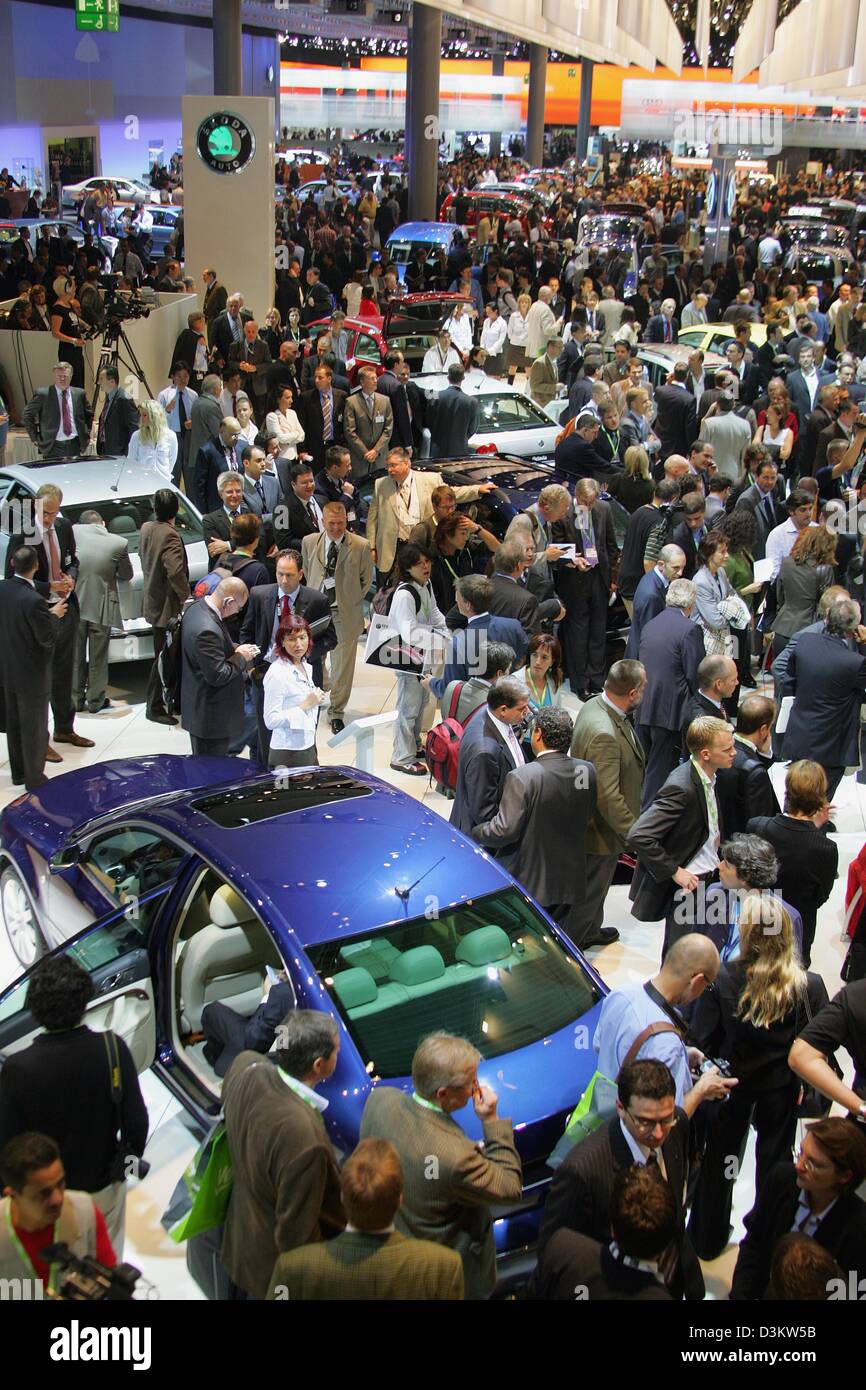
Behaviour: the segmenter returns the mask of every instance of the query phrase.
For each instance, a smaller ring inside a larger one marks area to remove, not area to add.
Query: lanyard
[[[543,684],[543,693],[539,695],[538,688],[527,666],[526,675],[526,683],[535,697],[535,703],[540,707],[544,707],[545,703],[549,698],[549,694],[546,677]]]
[[[451,574],[456,583],[460,577],[451,564],[449,558],[440,552],[440,557]]]
[[[438,1114],[444,1114],[439,1107],[425,1098],[421,1097],[416,1091],[413,1091],[412,1098],[419,1106],[430,1110]]]
[[[22,1263],[31,1273],[35,1280],[39,1278],[35,1268],[14,1227],[11,1216],[11,1197],[6,1210],[6,1225],[12,1243]],[[52,1264],[49,1271],[48,1292],[50,1296],[54,1295],[57,1266]],[[52,1234],[52,1245],[56,1240],[58,1222],[55,1222]]]

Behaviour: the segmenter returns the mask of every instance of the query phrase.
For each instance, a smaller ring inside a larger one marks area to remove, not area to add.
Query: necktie
[[[235,509],[236,510],[231,510],[229,514],[231,519],[235,519],[239,514],[239,510]]]
[[[291,615],[292,611],[289,595],[283,595],[281,601],[280,621],[283,622]]]
[[[184,395],[182,390],[178,392],[178,414],[180,429],[183,430],[187,417]]]
[[[261,481],[257,480],[254,485],[258,495],[262,503],[263,507],[265,502],[264,491]]]
[[[328,551],[326,563],[325,578],[333,578],[336,568],[338,556],[338,545],[333,541],[331,541]]]
[[[317,532],[319,529],[319,524],[312,501],[307,504],[307,510],[309,518],[315,529]]]
[[[237,394],[233,394],[232,399],[232,415],[236,417],[237,403]]]
[[[404,384],[401,388],[404,401],[406,405],[407,416],[410,423],[412,422],[412,412],[408,397],[408,393]]]
[[[60,562],[60,558],[59,547],[55,530],[52,525],[47,532],[49,553],[51,558],[51,577],[52,581],[59,581],[62,577],[62,572]]]
[[[665,343],[670,342],[671,338],[671,329],[669,321],[665,321],[664,339]]]
[[[325,442],[329,441],[332,437],[332,405],[330,393],[323,393],[321,397],[323,421],[323,438]]]
[[[72,435],[72,417],[69,396],[69,390],[67,387],[62,394],[62,421],[64,433],[67,435]]]
[[[108,397],[106,397],[99,420],[98,431],[98,442],[103,444],[105,437],[105,432],[107,415],[109,411],[110,401]]]
[[[236,470],[237,464],[233,447],[228,446],[224,447],[228,470]]]
[[[233,338],[235,342],[240,341],[241,335],[239,319],[230,315],[229,319]]]
[[[775,522],[775,516],[771,496],[767,495],[764,499],[762,505],[766,521],[772,526]]]

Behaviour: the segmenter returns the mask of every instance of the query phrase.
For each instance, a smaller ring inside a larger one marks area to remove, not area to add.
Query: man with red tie
[[[85,391],[71,385],[74,368],[68,363],[59,360],[53,370],[53,386],[38,388],[24,409],[23,421],[31,440],[39,450],[43,459],[75,458],[88,447],[90,429]]]
[[[98,384],[103,393],[103,404],[98,417],[97,432],[97,454],[108,456],[121,456],[126,454],[132,434],[139,426],[139,413],[135,402],[128,397],[119,383],[120,379],[117,367],[109,364],[99,372]]]
[[[65,603],[66,611],[61,619],[52,659],[50,701],[54,726],[53,739],[55,743],[68,743],[78,747],[93,748],[94,742],[75,733],[73,726],[75,710],[72,695],[74,654],[79,620],[79,604],[75,593],[78,565],[73,527],[60,513],[63,493],[55,484],[45,483],[36,491],[35,515],[30,523],[25,520],[23,530],[11,538],[7,549],[6,578],[12,574],[12,558],[23,545],[31,545],[35,551],[38,563],[34,579],[35,589],[48,600],[50,606]],[[61,763],[62,757],[49,745],[45,761]]]
[[[678,339],[678,331],[674,316],[676,308],[675,300],[666,297],[660,304],[659,312],[649,319],[644,337],[646,343],[676,343]]]

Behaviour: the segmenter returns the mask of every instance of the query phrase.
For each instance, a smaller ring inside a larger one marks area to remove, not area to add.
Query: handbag
[[[176,1243],[187,1241],[224,1223],[233,1185],[233,1172],[224,1121],[220,1118],[202,1141],[175,1187],[168,1205],[161,1218],[162,1226]]]

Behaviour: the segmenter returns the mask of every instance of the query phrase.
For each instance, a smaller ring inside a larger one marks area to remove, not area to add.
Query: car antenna
[[[407,903],[410,895],[414,888],[418,886],[423,879],[444,861],[445,857],[444,855],[429,868],[412,884],[408,887],[404,888],[396,887],[393,890],[403,903]]]
[[[119,481],[126,459],[122,458],[119,463],[117,471],[113,482],[110,486],[110,490],[115,493],[117,493],[119,488]]]

